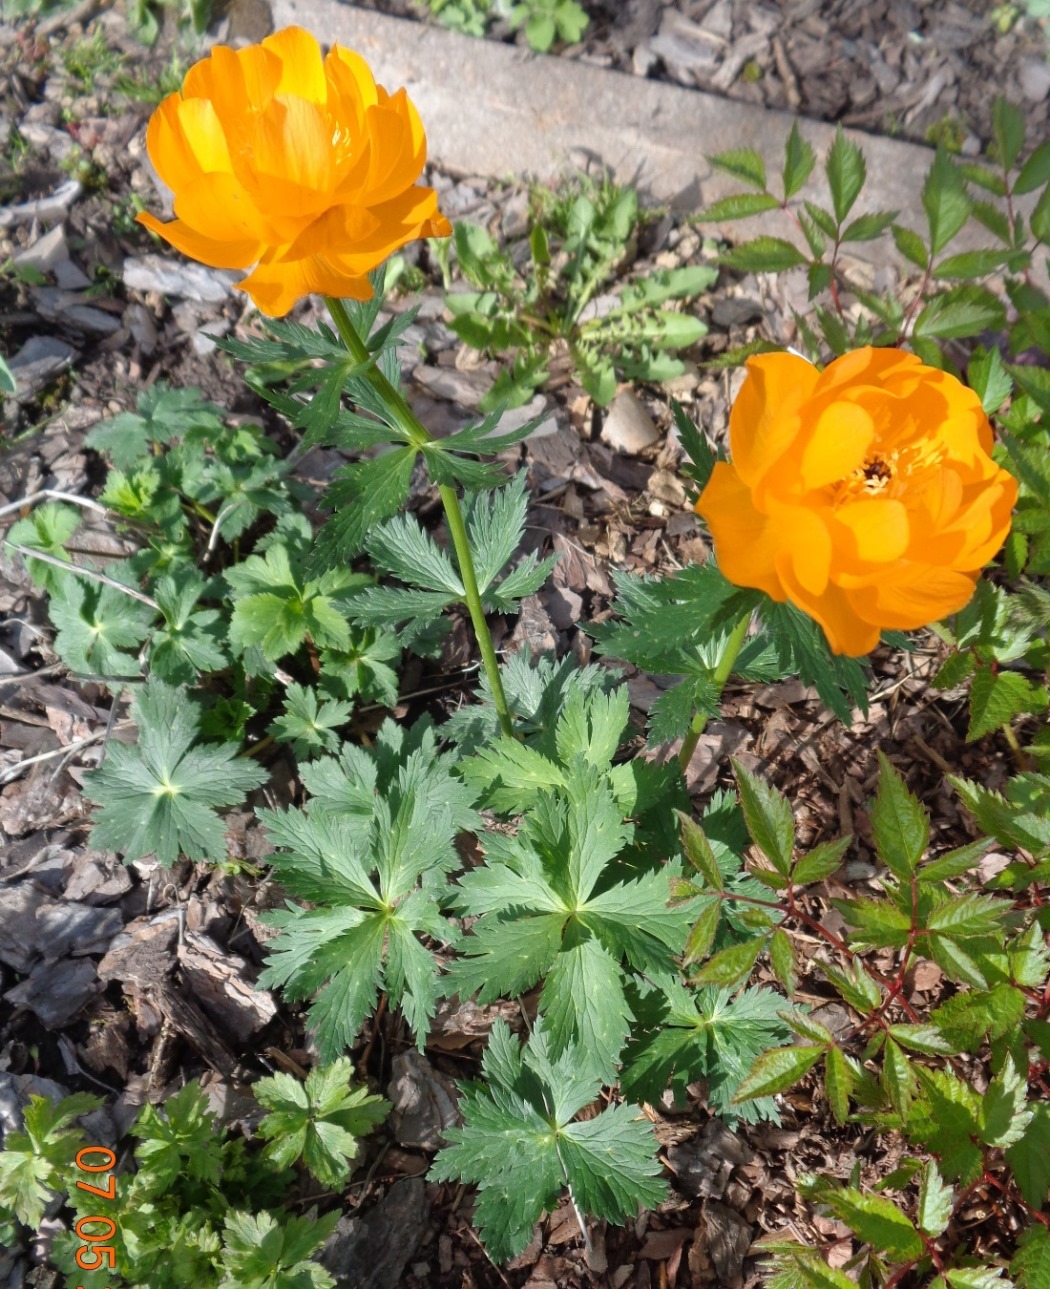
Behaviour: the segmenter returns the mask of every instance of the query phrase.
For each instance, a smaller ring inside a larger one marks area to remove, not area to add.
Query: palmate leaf
[[[196,745],[201,712],[187,692],[150,678],[132,703],[132,715],[140,731],[136,746],[111,741],[103,767],[85,776],[85,794],[101,807],[95,814],[94,844],[123,853],[125,862],[153,853],[167,867],[181,855],[194,860],[220,861],[226,858],[225,830],[217,808],[241,803],[246,792],[267,780],[265,769],[239,757],[240,748],[234,744]]]
[[[333,1060],[351,1044],[382,988],[403,1011],[422,1048],[438,994],[437,961],[421,941],[424,936],[440,943],[455,943],[457,929],[441,915],[436,897],[445,872],[459,862],[453,840],[461,829],[478,825],[464,789],[450,778],[446,757],[436,755],[432,733],[422,726],[405,733],[386,723],[374,753],[347,747],[339,761],[320,761],[304,779],[319,798],[309,811],[259,812],[278,849],[270,860],[289,893],[311,902],[311,909],[292,906],[268,916],[281,933],[269,944],[270,955],[260,983],[280,985],[291,998],[314,998],[309,1017],[324,1059]]]
[[[643,994],[632,987],[629,1000],[638,1017],[624,1060],[621,1084],[625,1097],[656,1103],[669,1085],[679,1100],[685,1102],[687,1085],[700,1079],[706,1082],[706,1098],[713,1112],[729,1120],[780,1122],[775,1100],[765,1096],[735,1105],[734,1101],[738,1088],[761,1052],[787,1041],[790,1031],[782,1018],[784,999],[771,990],[745,989],[734,996],[726,989],[711,988],[689,991],[671,977],[658,978],[658,987]]]
[[[48,612],[57,631],[54,649],[72,670],[79,673],[132,678],[141,676],[141,666],[136,656],[126,651],[138,648],[146,639],[156,615],[153,609],[119,590],[69,573],[53,590]]]
[[[351,710],[350,702],[331,699],[320,701],[316,689],[293,684],[287,685],[283,710],[270,726],[268,731],[279,741],[291,743],[296,756],[305,757],[325,751],[334,753],[338,748],[339,740],[334,731],[348,720]]]
[[[574,1117],[597,1096],[602,1082],[585,1045],[575,1045],[555,1057],[541,1023],[521,1049],[501,1019],[494,1024],[483,1063],[484,1083],[461,1085],[463,1125],[445,1131],[450,1145],[438,1153],[429,1177],[435,1180],[461,1180],[479,1186],[474,1219],[490,1257],[499,1262],[522,1251],[541,1212],[552,1209],[566,1184],[583,1214],[620,1223],[642,1207],[653,1207],[667,1194],[659,1174],[651,1128],[636,1106],[619,1105],[581,1122]]]
[[[66,1097],[57,1103],[33,1093],[24,1111],[24,1131],[11,1130],[6,1134],[4,1149],[0,1154],[0,1205],[14,1212],[19,1221],[34,1230],[38,1228],[45,1209],[65,1187],[65,1172],[84,1137],[82,1128],[70,1126],[74,1120],[99,1107],[100,1098],[81,1093]]]
[[[446,989],[464,996],[477,991],[483,1000],[520,993],[546,976],[538,1007],[547,1019],[550,1041],[557,1052],[576,1041],[590,1042],[604,1075],[610,1078],[631,1017],[623,992],[627,977],[623,959],[635,970],[670,972],[688,932],[693,910],[688,904],[669,909],[669,868],[632,882],[610,883],[605,875],[632,835],[608,784],[596,768],[583,762],[563,771],[559,790],[537,792],[515,837],[489,839],[487,862],[459,879],[457,908],[478,918],[448,973]]]
[[[72,563],[66,544],[80,525],[81,514],[77,508],[60,503],[48,502],[33,508],[29,515],[16,521],[8,531],[6,539],[11,545],[40,551]],[[26,569],[36,585],[54,594],[61,582],[68,579],[70,575],[54,566],[25,555]]]
[[[391,1106],[383,1098],[368,1093],[366,1088],[351,1086],[352,1066],[348,1057],[340,1057],[329,1065],[311,1070],[304,1083],[283,1072],[260,1080],[251,1088],[256,1100],[269,1111],[258,1127],[258,1134],[269,1141],[265,1154],[282,1169],[301,1157],[312,1176],[324,1186],[337,1190],[350,1176],[350,1163],[359,1151],[359,1140],[384,1118]]]
[[[319,651],[321,676],[326,688],[341,698],[371,700],[392,706],[397,702],[399,687],[398,673],[391,664],[399,660],[403,649],[400,641],[393,633],[379,629],[351,627],[347,647],[343,649],[326,648]]]
[[[137,413],[123,413],[92,428],[86,436],[87,444],[110,459],[119,470],[130,471],[140,460],[148,455],[150,444],[165,444],[201,431],[209,435],[222,434],[225,411],[221,407],[205,400],[201,390],[196,388],[170,388],[161,380],[137,395]]]
[[[199,674],[219,670],[228,664],[228,657],[222,646],[222,615],[218,609],[195,609],[205,589],[205,581],[194,569],[180,572],[180,578],[168,574],[159,579],[154,589],[154,594],[164,619],[164,626],[153,632],[149,652],[149,665],[151,672],[163,680],[175,684],[192,684]]]
[[[330,1289],[337,1282],[312,1256],[334,1231],[340,1216],[337,1210],[320,1218],[283,1216],[279,1219],[269,1212],[255,1213],[233,1211],[226,1216],[223,1234],[222,1268],[225,1272],[218,1289]]]
[[[349,646],[349,628],[340,603],[345,594],[370,581],[366,576],[335,568],[316,577],[305,576],[289,544],[277,539],[260,555],[252,555],[223,574],[235,597],[229,632],[230,644],[239,655],[257,646],[266,660],[271,663],[295,651],[308,637],[316,646],[343,649]]]

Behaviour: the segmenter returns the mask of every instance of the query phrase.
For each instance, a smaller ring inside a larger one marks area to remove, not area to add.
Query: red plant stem
[[[729,899],[775,911],[794,918],[841,953],[853,960],[860,957],[843,938],[830,931],[811,915],[807,913],[796,903],[794,887],[788,887],[784,902],[763,900],[727,891],[711,892],[722,899]],[[909,1020],[918,1024],[920,1020],[918,1014],[900,994],[903,977],[893,980],[873,968],[861,958],[861,965],[873,980],[888,990],[896,990],[892,997],[898,999]],[[887,1004],[880,1005],[880,1013]]]

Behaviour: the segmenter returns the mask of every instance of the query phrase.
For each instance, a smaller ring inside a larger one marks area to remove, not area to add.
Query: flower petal
[[[176,249],[194,260],[217,268],[240,269],[247,267],[255,261],[259,253],[259,243],[249,239],[234,241],[218,241],[196,231],[178,219],[166,223],[148,212],[141,212],[136,216],[137,221],[165,240]]]
[[[818,378],[817,369],[803,358],[785,353],[756,355],[746,362],[747,375],[731,411],[729,429],[732,458],[740,478],[750,486],[756,485],[791,445],[799,433],[798,411],[810,394]]]
[[[908,549],[910,534],[908,511],[899,500],[873,497],[846,504],[836,509],[835,518],[852,540],[852,548],[843,552],[849,559],[886,564],[898,560]]]
[[[289,26],[263,39],[262,47],[276,55],[280,61],[281,73],[275,94],[297,97],[318,105],[326,104],[328,96],[328,85],[320,47],[316,38],[309,32],[297,26]]]
[[[727,578],[735,584],[763,590],[781,602],[785,596],[774,562],[778,544],[776,529],[767,516],[755,510],[750,491],[740,478],[734,466],[720,462],[715,464],[710,478],[696,505],[711,533],[719,566]]]
[[[800,471],[803,486],[808,491],[836,483],[864,464],[865,456],[875,437],[875,428],[870,413],[859,403],[840,400],[825,405],[818,415],[801,454]]]
[[[339,298],[370,299],[373,293],[367,276],[352,276],[340,272],[322,256],[318,255],[291,261],[277,261],[259,264],[251,274],[237,285],[246,291],[260,311],[272,317],[283,317],[304,295],[317,294]]]

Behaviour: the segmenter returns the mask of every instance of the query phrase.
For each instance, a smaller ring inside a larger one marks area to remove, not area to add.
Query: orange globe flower
[[[973,595],[977,573],[1006,540],[1017,482],[991,460],[993,433],[976,394],[949,374],[925,365],[914,355],[894,349],[865,347],[839,358],[822,372],[802,358],[784,352],[753,357],[729,418],[732,464],[718,462],[696,506],[710,529],[720,570],[735,585],[758,588],[777,601],[790,601],[821,625],[834,652],[854,656],[870,652],[883,628],[916,629],[962,608]]]
[[[314,36],[292,26],[238,52],[219,46],[187,72],[181,92],[168,95],[151,118],[147,133],[147,150],[161,178],[173,190],[175,219],[167,223],[141,212],[139,221],[191,258],[217,268],[253,269],[240,284],[263,313],[280,317],[308,293],[367,300],[372,293],[367,274],[398,248],[419,237],[447,236],[452,228],[438,209],[435,190],[416,184],[426,160],[426,139],[419,116],[403,89],[392,95],[377,85],[360,55],[335,45],[324,59]]]

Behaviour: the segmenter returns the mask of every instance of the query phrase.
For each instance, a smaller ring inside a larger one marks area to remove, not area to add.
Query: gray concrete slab
[[[632,184],[653,201],[695,210],[744,186],[712,168],[705,156],[738,147],[754,147],[764,158],[774,190],[793,116],[704,93],[456,34],[438,26],[388,17],[333,0],[270,0],[276,27],[297,23],[311,29],[323,43],[339,42],[362,53],[385,88],[405,86],[424,120],[431,158],[453,172],[499,179],[526,176],[548,181],[580,167],[582,157],[592,156],[609,167],[618,182]],[[864,150],[869,179],[854,211],[896,208],[907,225],[925,230],[920,194],[922,178],[933,157],[933,150],[910,143],[848,131]],[[780,211],[724,226],[735,241],[762,232],[802,240],[787,217]],[[832,126],[807,120],[799,127],[822,159],[835,133]],[[899,261],[889,238],[873,243],[851,243],[851,253]],[[969,227],[952,243],[952,251],[990,243],[990,235]],[[804,194],[821,200],[823,190],[816,184]]]

